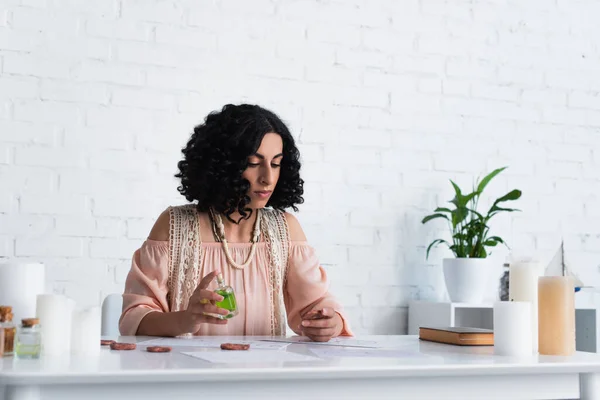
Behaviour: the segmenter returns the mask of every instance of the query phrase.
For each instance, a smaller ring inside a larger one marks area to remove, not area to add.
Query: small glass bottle
[[[17,332],[16,347],[15,352],[18,359],[36,359],[40,357],[41,347],[41,331],[38,318],[29,318],[27,319],[22,319],[22,323]]]
[[[499,291],[499,297],[501,301],[508,301],[509,299],[509,284],[510,264],[508,263],[504,263],[503,266],[503,274],[500,280]]]
[[[13,316],[12,311],[12,307],[8,306],[0,306],[0,327],[4,333],[4,356],[10,356],[14,354],[14,341],[16,333],[16,327],[12,321]]]
[[[0,357],[3,357],[4,353],[4,330],[0,328]]]
[[[228,319],[233,317],[238,314],[237,304],[233,288],[225,284],[222,274],[218,274],[217,278],[218,288],[214,291],[223,297],[223,301],[215,303],[217,307],[226,309],[230,311],[230,313],[226,315],[214,315],[218,318],[223,319]]]

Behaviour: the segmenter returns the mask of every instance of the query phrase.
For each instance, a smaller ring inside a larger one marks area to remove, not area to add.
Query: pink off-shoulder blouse
[[[257,245],[255,256],[248,266],[241,270],[230,267],[220,243],[201,243],[204,253],[200,276],[204,276],[217,269],[222,272],[225,280],[235,290],[239,313],[225,325],[205,324],[194,335],[270,335],[270,304],[268,267],[269,263],[269,253],[266,243],[260,241]],[[127,277],[123,297],[123,310],[119,324],[121,335],[135,335],[142,319],[150,312],[170,312],[167,297],[168,289],[169,241],[148,240],[134,253],[131,269]],[[353,336],[341,306],[328,291],[329,284],[326,273],[320,265],[314,249],[305,242],[291,242],[290,246],[287,278],[283,293],[289,328],[301,335],[299,328],[303,315],[310,310],[331,307],[342,316],[343,328],[341,335]],[[228,248],[235,262],[242,264],[250,252],[250,243],[231,243]],[[216,281],[209,288],[216,288]]]

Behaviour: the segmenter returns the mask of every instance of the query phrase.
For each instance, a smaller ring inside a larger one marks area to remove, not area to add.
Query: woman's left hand
[[[333,337],[337,336],[342,332],[343,326],[343,321],[339,314],[331,308],[326,307],[321,310],[321,313],[319,319],[303,319],[299,328],[305,336],[309,337],[312,340],[318,342],[327,342]]]

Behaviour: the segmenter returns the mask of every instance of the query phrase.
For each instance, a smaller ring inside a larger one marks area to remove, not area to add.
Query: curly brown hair
[[[284,122],[274,113],[259,106],[246,104],[238,105],[227,104],[219,111],[210,113],[202,124],[196,126],[186,146],[181,150],[185,158],[177,163],[180,172],[174,175],[182,181],[177,190],[190,202],[195,202],[199,211],[206,212],[211,207],[228,217],[236,211],[244,218],[250,217],[252,210],[247,207],[251,199],[247,194],[251,184],[241,176],[248,165],[248,157],[257,152],[265,133],[276,133],[281,136],[283,144],[283,155],[279,179],[267,206],[283,211],[288,208],[298,211],[297,205],[303,203],[303,181],[300,176],[300,154],[293,137]]]

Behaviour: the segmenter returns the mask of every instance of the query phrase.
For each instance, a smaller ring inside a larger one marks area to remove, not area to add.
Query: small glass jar
[[[22,319],[22,323],[19,327],[17,333],[16,346],[16,350],[15,352],[18,359],[36,359],[40,357],[41,349],[41,331],[39,323],[39,319],[35,318]]]

